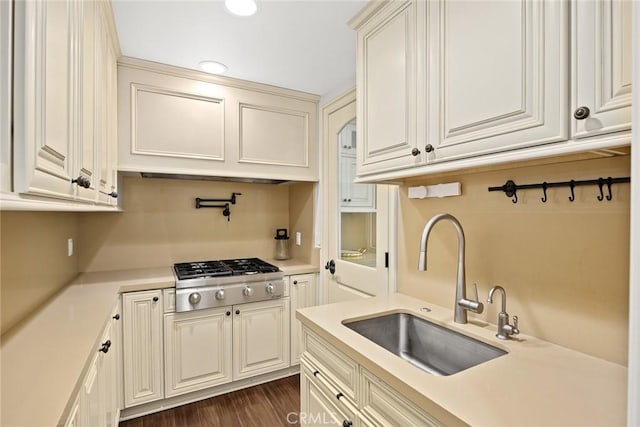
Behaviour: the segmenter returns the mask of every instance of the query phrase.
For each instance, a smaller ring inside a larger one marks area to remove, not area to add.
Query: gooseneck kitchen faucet
[[[457,278],[454,311],[454,322],[463,324],[467,323],[467,309],[476,313],[482,313],[484,307],[478,298],[477,287],[474,283],[475,295],[475,300],[466,299],[465,257],[465,236],[460,222],[450,214],[443,213],[434,216],[428,221],[423,230],[420,244],[420,248],[418,270],[425,271],[427,263],[426,250],[428,239],[432,229],[439,222],[443,220],[448,220],[455,227],[458,237],[458,247]]]

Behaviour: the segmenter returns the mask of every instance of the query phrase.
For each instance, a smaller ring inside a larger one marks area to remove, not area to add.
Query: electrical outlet
[[[67,247],[68,251],[67,252],[69,257],[73,256],[74,252],[74,242],[72,238],[69,238],[67,241]]]
[[[295,242],[297,246],[301,246],[301,232],[296,232],[295,237]]]

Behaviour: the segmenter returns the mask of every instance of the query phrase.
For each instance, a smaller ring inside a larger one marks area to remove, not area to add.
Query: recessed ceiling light
[[[256,13],[257,9],[257,4],[255,0],[225,0],[225,6],[229,12],[239,16],[250,16]]]
[[[200,68],[204,71],[208,73],[215,74],[224,74],[227,70],[227,66],[219,62],[208,60],[199,63]]]

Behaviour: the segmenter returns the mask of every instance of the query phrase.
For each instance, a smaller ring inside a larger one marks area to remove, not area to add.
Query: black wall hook
[[[512,197],[512,203],[516,204],[518,201],[517,190],[515,182],[511,180],[508,180],[502,187],[502,189],[508,197]]]
[[[548,199],[547,198],[547,186],[548,186],[547,182],[543,182],[542,185],[543,193],[544,195],[541,199],[542,202],[545,203],[546,203]]]
[[[598,178],[598,183],[600,195],[596,197],[598,201],[602,201],[604,199],[603,188],[604,182],[603,178]]]
[[[612,182],[612,177],[608,177],[606,181],[607,186],[608,194],[606,197],[607,201],[611,201],[612,199],[612,194],[611,190]]]
[[[571,196],[568,198],[570,202],[573,202],[575,199],[574,191],[575,185],[575,181],[573,180],[571,180],[569,186],[570,186]]]

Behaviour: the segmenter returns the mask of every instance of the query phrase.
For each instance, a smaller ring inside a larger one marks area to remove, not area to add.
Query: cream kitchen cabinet
[[[199,72],[126,58],[119,62],[119,171],[133,172],[285,180],[314,181],[318,179],[317,132],[317,96],[295,91],[215,76]]]
[[[316,305],[317,298],[316,297],[316,274],[303,274],[299,275],[293,275],[288,277],[290,284],[290,303],[291,307],[290,314],[290,357],[291,365],[299,364],[302,352],[301,342],[302,334],[302,326],[295,316],[297,309]]]
[[[572,103],[571,133],[573,138],[584,138],[613,132],[629,130],[631,126],[632,37],[631,16],[632,1],[606,0],[602,1],[572,1]]]
[[[113,68],[117,57],[117,36],[113,32],[110,2],[37,0],[28,2],[15,2],[14,36],[15,44],[14,54],[13,157],[14,183],[12,190],[16,197],[23,194],[91,203],[114,203],[109,199],[100,199],[98,191],[115,194],[115,185],[112,179],[101,175],[100,165],[106,154],[116,146],[114,116],[116,106]],[[100,184],[101,179],[110,181],[106,187]],[[99,79],[104,74],[112,77]]]
[[[425,164],[424,141],[423,131],[418,129],[424,120],[419,120],[419,114],[424,109],[425,95],[424,78],[418,77],[425,73],[425,55],[419,53],[418,49],[424,48],[422,40],[426,29],[425,18],[425,1],[395,1],[386,3],[380,8],[371,13],[369,8],[352,23],[357,32],[357,133],[358,137],[357,152],[358,176],[386,171],[409,168]]]
[[[65,426],[70,427],[94,426],[99,427],[117,427],[119,422],[121,387],[120,378],[121,372],[120,357],[121,347],[120,304],[118,303],[114,309],[106,326],[100,337],[99,345],[92,357],[78,394],[75,399],[68,417]]]
[[[631,80],[631,2],[609,0],[598,2],[566,2],[525,0],[521,2],[485,2],[440,0],[429,2],[410,1],[372,3],[351,21],[358,34],[357,79],[359,87],[357,180],[361,182],[391,181],[413,176],[612,148],[630,144]],[[425,156],[423,161],[393,163],[382,158],[392,147],[378,142],[394,140],[388,136],[392,129],[406,129],[407,134],[415,135],[416,157]],[[389,44],[404,55],[402,60],[378,61],[385,49],[374,47],[379,23],[399,20],[399,9],[406,11],[396,38],[389,37]],[[401,97],[399,102],[390,101],[400,93],[397,88],[387,95],[388,81],[373,78],[381,73],[390,79],[392,63],[399,75],[392,81],[399,85],[400,70],[406,71],[407,64],[417,67],[415,73],[403,73],[417,99]],[[372,114],[388,105],[395,105],[393,112],[401,112],[399,118],[387,112],[388,119],[372,121]],[[385,106],[369,107],[370,102],[386,95],[390,98]],[[415,48],[408,49],[408,39],[415,34]],[[381,161],[375,163],[373,152],[379,153]],[[412,7],[416,12],[415,21],[410,19]]]
[[[429,3],[430,22],[439,22],[430,26],[428,37],[430,44],[425,51],[433,53],[434,63],[430,64],[429,89],[428,140],[435,150],[429,162],[447,161],[567,140],[568,136],[569,42],[567,27],[569,9],[568,2],[528,0],[520,2],[483,2],[442,0]]]
[[[339,172],[340,192],[339,196],[340,204],[340,210],[343,212],[369,212],[375,210],[375,185],[358,183],[354,182],[356,178],[356,159],[354,155],[348,154],[342,154],[339,161]]]
[[[279,299],[245,304],[233,306],[233,379],[237,380],[289,367],[290,363],[290,339],[289,298],[281,298]]]
[[[123,336],[124,382],[124,407],[129,407],[164,398],[163,351],[163,305],[162,292],[157,290],[123,293]]]
[[[303,326],[303,339],[304,351],[301,361],[301,413],[310,418],[306,421],[301,419],[301,425],[307,426],[318,425],[317,417],[332,416],[328,422],[336,422],[340,425],[385,426],[441,426],[445,424],[426,412],[322,338]]]
[[[165,382],[165,397],[170,397],[223,384],[232,381],[232,307],[224,307],[178,313],[169,313],[164,315],[165,351],[165,364],[164,368]]]

